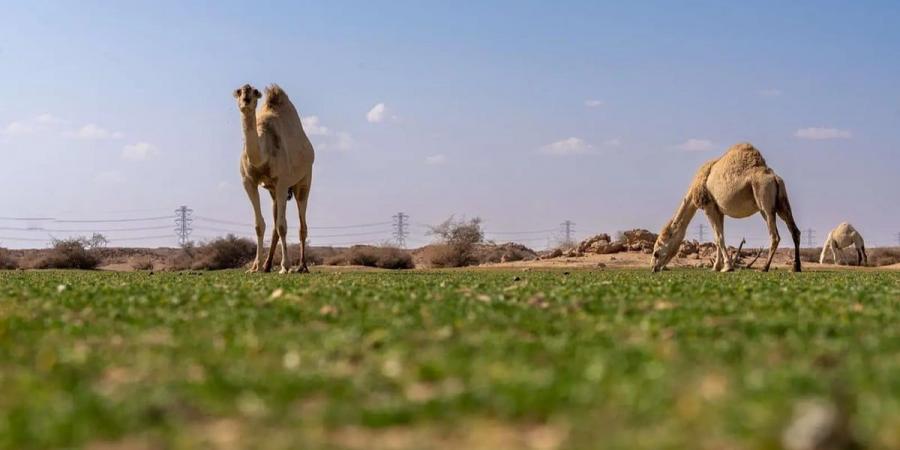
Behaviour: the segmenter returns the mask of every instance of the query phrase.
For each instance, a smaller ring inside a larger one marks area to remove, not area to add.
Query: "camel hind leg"
[[[294,187],[295,197],[298,209],[300,225],[299,235],[300,241],[300,265],[296,272],[305,273],[309,272],[307,264],[307,254],[306,249],[308,234],[308,227],[306,215],[311,184],[311,175]]]
[[[775,175],[777,186],[776,211],[779,216],[784,221],[788,228],[791,235],[794,246],[794,251],[793,272],[801,272],[800,251],[800,243],[801,233],[794,219],[783,179]]]

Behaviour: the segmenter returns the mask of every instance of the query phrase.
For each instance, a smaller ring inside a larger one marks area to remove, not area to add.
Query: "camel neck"
[[[693,203],[689,197],[685,197],[672,219],[677,235],[684,236],[685,233],[691,221],[698,209]]]
[[[242,124],[244,139],[244,152],[247,156],[251,165],[258,167],[262,165],[263,160],[259,144],[259,138],[257,132],[256,116],[255,111],[246,114],[242,114]]]

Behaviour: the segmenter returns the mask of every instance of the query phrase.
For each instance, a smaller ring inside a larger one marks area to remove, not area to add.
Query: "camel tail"
[[[776,210],[778,214],[785,222],[791,234],[795,249],[793,268],[795,272],[801,272],[800,253],[800,241],[801,233],[795,222],[786,189],[785,183],[781,177],[776,176],[777,183]]]
[[[294,188],[292,187],[288,189],[288,193],[287,200],[289,201],[293,198],[294,194]]]

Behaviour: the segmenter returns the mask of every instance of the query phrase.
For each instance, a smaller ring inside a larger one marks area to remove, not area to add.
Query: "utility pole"
[[[573,236],[575,231],[574,229],[575,223],[570,220],[566,220],[561,224],[563,233],[565,237],[565,244],[570,246],[573,242]]]
[[[193,210],[184,205],[175,210],[176,217],[175,218],[175,223],[176,227],[175,230],[178,240],[180,246],[187,244],[189,236],[192,232],[192,226],[191,228]]]
[[[698,226],[698,241],[702,243],[703,241],[704,243],[704,225],[705,224],[701,223]]]
[[[393,236],[398,245],[402,248],[406,248],[406,238],[409,234],[408,227],[408,223],[409,215],[399,211],[396,215],[392,216],[394,229]]]
[[[810,248],[814,248],[814,238],[815,230],[808,228],[806,231],[807,243],[807,247]]]

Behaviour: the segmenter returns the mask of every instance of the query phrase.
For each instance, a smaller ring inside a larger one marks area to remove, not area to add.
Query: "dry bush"
[[[130,259],[129,263],[132,268],[137,271],[151,271],[155,268],[151,257],[147,256],[135,256]]]
[[[884,247],[882,248],[876,248],[869,250],[867,250],[869,263],[873,266],[885,266],[900,263],[900,247]]]
[[[352,265],[381,268],[386,269],[408,269],[415,268],[411,254],[404,250],[394,247],[380,247],[359,245],[338,253],[333,254],[327,257],[324,262],[327,265]]]
[[[435,235],[441,239],[442,245],[435,246],[430,250],[431,256],[429,261],[433,267],[463,267],[478,264],[479,261],[475,252],[477,245],[483,242],[484,235],[481,226],[481,220],[477,217],[470,220],[455,220],[451,217],[441,224],[433,227],[429,234]]]
[[[169,260],[169,267],[173,270],[218,270],[238,268],[242,268],[254,259],[256,255],[256,244],[250,240],[229,234],[224,237],[217,238],[205,244],[198,246],[191,242],[184,245],[181,250]]]
[[[18,261],[12,256],[8,250],[4,248],[0,248],[0,270],[12,270],[18,268]]]
[[[256,244],[249,239],[236,237],[230,233],[224,237],[215,239],[196,249],[191,269],[217,270],[239,268],[243,267],[254,259],[256,255]]]
[[[78,269],[89,270],[96,269],[99,265],[101,261],[99,256],[94,249],[89,248],[89,242],[83,238],[70,238],[72,239],[54,240],[50,251],[45,254],[34,262],[33,267],[40,269]]]

